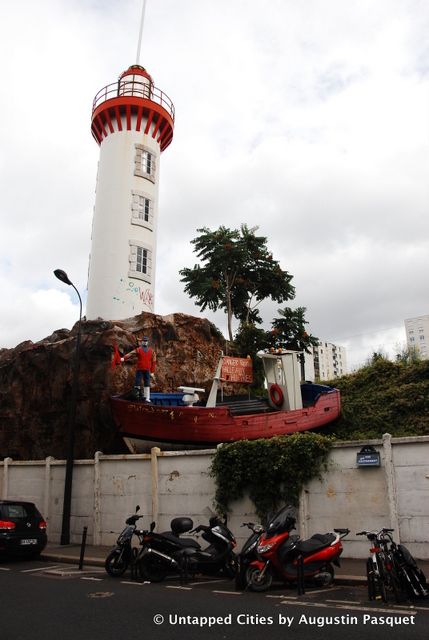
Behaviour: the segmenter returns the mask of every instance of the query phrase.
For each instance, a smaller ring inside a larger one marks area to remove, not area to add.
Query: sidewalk
[[[340,558],[341,567],[335,567],[335,582],[338,584],[366,584],[366,566],[365,559],[360,559]],[[81,548],[80,544],[61,545],[57,543],[49,543],[41,555],[41,559],[51,562],[59,562],[72,564],[79,566],[81,552]],[[104,567],[104,560],[113,547],[97,546],[87,545],[85,549],[83,567],[87,569],[89,566]],[[429,560],[417,560],[418,564],[427,577],[429,577]]]
[[[81,553],[81,544],[60,545],[59,543],[48,543],[41,555],[40,558],[50,562],[58,562],[79,565]],[[85,545],[84,556],[83,563],[84,567],[93,566],[104,566],[104,560],[113,547]]]

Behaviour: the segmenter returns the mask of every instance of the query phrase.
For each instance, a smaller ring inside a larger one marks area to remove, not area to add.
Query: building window
[[[129,277],[138,278],[150,283],[152,278],[152,251],[143,245],[135,243],[130,243],[130,254],[129,258],[130,266]]]
[[[155,154],[151,150],[140,144],[136,144],[135,147],[136,152],[135,155],[135,164],[134,175],[148,179],[155,183],[156,165],[156,161]]]
[[[143,192],[132,190],[132,201],[131,205],[132,213],[132,218],[131,222],[134,224],[138,224],[146,227],[152,230],[153,228],[153,201]]]

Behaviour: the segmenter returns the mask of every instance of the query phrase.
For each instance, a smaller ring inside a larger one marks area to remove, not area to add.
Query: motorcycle
[[[163,533],[154,533],[154,522],[150,531],[144,535],[142,548],[137,559],[142,577],[152,582],[159,582],[173,573],[179,573],[183,578],[200,573],[207,575],[223,574],[232,578],[235,574],[235,555],[233,550],[236,545],[235,538],[224,522],[216,516],[211,518],[208,525],[200,525],[193,529],[193,519],[186,517],[177,517],[172,520],[170,526],[171,530]],[[202,532],[202,538],[210,545],[203,549],[195,539],[180,537],[185,533],[193,534]]]
[[[245,589],[247,585],[246,578],[246,572],[251,562],[257,558],[257,554],[256,551],[258,543],[264,531],[263,525],[255,524],[251,522],[242,523],[241,527],[247,526],[251,533],[249,537],[244,544],[240,552],[237,556],[237,565],[235,577],[235,586],[236,590],[241,590]]]
[[[132,546],[132,538],[136,534],[142,544],[144,531],[137,530],[136,522],[144,516],[138,514],[140,508],[137,504],[135,514],[126,519],[126,525],[118,537],[115,548],[107,555],[105,562],[105,569],[108,574],[113,577],[119,577],[123,575],[129,566],[133,564],[137,555],[137,549]]]
[[[315,534],[307,540],[301,540],[299,536],[289,534],[295,527],[296,521],[293,507],[287,506],[280,509],[270,521],[257,546],[257,558],[251,562],[246,572],[246,584],[252,591],[264,591],[268,589],[275,578],[287,583],[302,582],[306,579],[311,579],[315,585],[326,587],[333,583],[334,576],[334,569],[333,564],[340,566],[339,559],[343,549],[341,540],[349,533],[349,529],[336,529],[332,532],[324,534]]]

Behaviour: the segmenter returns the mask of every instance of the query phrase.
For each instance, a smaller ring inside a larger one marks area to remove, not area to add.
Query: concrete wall
[[[302,492],[298,514],[298,532],[305,538],[316,532],[326,532],[335,527],[347,527],[352,531],[344,542],[344,557],[364,558],[367,554],[368,542],[356,537],[355,532],[363,529],[372,530],[385,526],[394,528],[396,537],[406,544],[417,558],[429,559],[429,437],[391,439],[388,434],[381,440],[368,441],[381,453],[381,467],[358,468],[356,462],[356,455],[362,447],[362,441],[336,444],[330,454],[329,467],[322,478],[311,481]],[[141,508],[143,529],[154,519],[159,531],[168,529],[170,520],[177,515],[191,515],[195,525],[206,522],[212,508],[215,486],[208,469],[214,451],[165,452],[153,449],[151,454],[114,456],[107,456],[97,453],[94,459],[75,461],[71,513],[71,542],[80,542],[83,526],[88,526],[88,544],[112,545],[126,518],[138,503]],[[48,522],[48,534],[51,541],[59,541],[60,535],[65,469],[65,462],[53,459],[19,462],[6,458],[0,465],[0,494],[2,498],[26,499],[36,502]],[[236,535],[240,546],[247,536],[240,524],[244,521],[257,521],[252,503],[246,498],[233,504],[228,523]]]

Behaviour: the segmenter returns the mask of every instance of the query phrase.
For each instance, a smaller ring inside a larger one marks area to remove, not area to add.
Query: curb
[[[345,575],[338,575],[334,577],[334,584],[341,585],[366,585],[367,581],[366,577],[361,576]]]
[[[54,553],[43,553],[43,551],[40,555],[40,559],[44,561],[55,562],[62,562],[62,563],[79,565],[79,557],[72,557]],[[84,557],[83,565],[97,566],[104,567],[104,559],[97,558],[88,556],[90,557]]]

